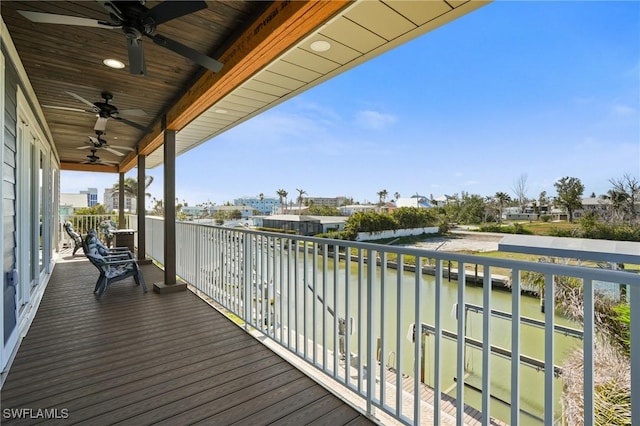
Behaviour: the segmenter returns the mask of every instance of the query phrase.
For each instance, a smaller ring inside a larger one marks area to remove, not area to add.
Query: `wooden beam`
[[[60,170],[75,171],[98,172],[114,173],[118,173],[119,171],[118,167],[116,166],[100,164],[87,164],[68,162],[60,162]]]
[[[179,131],[217,102],[297,43],[308,34],[313,31],[349,4],[347,0],[317,1],[276,1],[219,57],[224,66],[219,73],[207,71],[171,108],[166,115],[167,119],[166,128]],[[161,122],[156,122],[152,129],[138,144],[138,154],[149,155],[163,144]],[[121,164],[120,169],[126,172],[135,166],[135,153],[130,153]]]

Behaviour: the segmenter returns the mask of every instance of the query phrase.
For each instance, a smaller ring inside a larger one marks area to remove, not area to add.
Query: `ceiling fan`
[[[66,93],[91,107],[91,111],[82,109],[47,105],[41,105],[46,108],[89,113],[99,115],[93,130],[102,134],[106,133],[106,122],[110,118],[140,130],[147,132],[151,129],[122,117],[122,116],[141,117],[147,116],[146,112],[140,109],[133,109],[119,110],[115,105],[108,103],[114,96],[107,91],[100,93],[104,101],[92,103],[84,98],[72,92],[68,91]]]
[[[92,150],[103,149],[112,153],[118,156],[123,156],[126,154],[115,149],[130,151],[134,151],[134,149],[129,147],[123,146],[113,145],[109,145],[106,140],[102,139],[98,133],[97,137],[90,136],[86,146],[79,147],[76,149],[90,149]]]
[[[113,161],[101,160],[96,154],[97,150],[94,148],[95,149],[91,149],[91,155],[88,155],[86,161],[81,162],[81,164],[97,164],[112,165],[116,165],[119,163]]]
[[[17,11],[22,15],[33,22],[51,24],[61,24],[112,29],[120,28],[124,32],[127,41],[130,73],[136,75],[146,75],[146,65],[142,40],[143,35],[150,38],[153,42],[182,56],[214,72],[218,72],[224,64],[176,41],[156,33],[156,26],[169,21],[207,8],[206,1],[165,1],[150,9],[144,6],[145,1],[96,1],[106,10],[109,16],[109,21],[71,16],[29,11]]]

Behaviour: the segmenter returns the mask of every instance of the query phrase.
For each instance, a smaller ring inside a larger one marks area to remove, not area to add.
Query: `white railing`
[[[458,424],[463,424],[462,412],[467,404],[480,410],[483,425],[494,417],[511,424],[536,423],[550,425],[559,421],[562,413],[560,405],[562,362],[572,348],[584,350],[584,424],[594,424],[594,286],[599,282],[613,282],[628,285],[632,312],[640,312],[640,274],[549,263],[537,263],[422,250],[216,227],[182,222],[176,224],[176,274],[260,332],[364,399],[368,413],[378,409],[406,424],[441,424],[444,404],[456,404]],[[509,281],[517,289],[524,271],[543,274],[546,288],[554,288],[555,277],[564,276],[580,280],[584,286],[584,327],[555,313],[553,291],[544,292],[545,314],[540,313],[540,300],[514,291],[491,290]],[[147,218],[147,254],[162,263],[162,219]],[[640,327],[637,314],[632,316],[631,367],[632,383],[640,383]],[[640,391],[631,393],[633,418],[640,419]],[[442,396],[428,403],[420,398],[421,391]],[[481,286],[468,284],[477,279]],[[402,390],[408,382],[411,390]]]
[[[119,219],[118,214],[104,214],[100,215],[60,215],[59,232],[61,243],[73,246],[71,239],[65,231],[63,226],[67,222],[71,222],[73,229],[81,235],[85,235],[90,229],[100,229],[100,223],[106,220],[112,221],[117,224]],[[135,216],[129,215],[125,215],[125,228],[130,228],[130,223],[135,221]]]

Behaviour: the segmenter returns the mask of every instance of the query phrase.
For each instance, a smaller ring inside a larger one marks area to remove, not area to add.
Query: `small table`
[[[115,236],[114,243],[114,247],[127,247],[132,253],[134,250],[134,234],[136,231],[132,229],[118,229],[110,231]]]

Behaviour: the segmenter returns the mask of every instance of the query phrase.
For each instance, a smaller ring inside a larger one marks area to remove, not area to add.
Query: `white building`
[[[111,212],[115,210],[119,210],[119,191],[112,188],[106,188],[104,192],[104,201],[103,205],[107,213]],[[125,204],[124,208],[125,212],[132,213],[136,213],[136,198],[125,192]]]
[[[244,206],[252,208],[262,213],[267,215],[272,213],[272,212],[280,209],[280,204],[279,199],[270,197],[265,197],[261,198],[257,197],[246,197],[246,196],[234,200],[234,205],[238,207]]]
[[[415,195],[408,198],[398,198],[395,203],[398,208],[405,207],[428,208],[433,208],[432,204],[429,202],[428,197],[423,196],[419,195]]]

